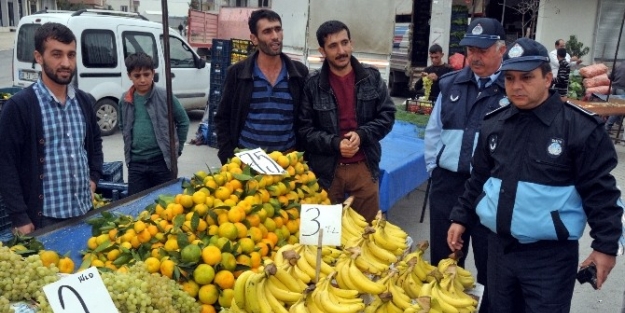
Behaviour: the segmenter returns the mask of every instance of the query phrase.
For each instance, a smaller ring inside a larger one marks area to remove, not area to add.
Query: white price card
[[[342,205],[327,205],[301,204],[300,223],[300,243],[308,245],[317,245],[320,230],[323,229],[322,245],[333,245],[337,246],[341,245],[341,227]]]
[[[43,290],[54,313],[60,313],[64,312],[71,313],[107,313],[118,312],[109,294],[96,267],[91,267],[86,270],[65,277],[54,283],[44,286]]]
[[[240,158],[242,162],[252,167],[256,171],[262,174],[271,175],[283,175],[286,171],[270,157],[260,148],[255,148],[257,149],[243,151],[235,154],[236,156]]]

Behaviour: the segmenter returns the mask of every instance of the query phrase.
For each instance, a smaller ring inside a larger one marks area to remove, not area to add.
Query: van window
[[[39,24],[23,24],[20,28],[19,33],[17,39],[17,44],[16,51],[17,59],[22,62],[34,62],[34,56],[35,44],[34,35],[36,31],[41,25]]]
[[[115,34],[109,30],[85,30],[82,34],[81,47],[82,45],[82,60],[85,67],[90,68],[113,68],[117,67],[117,57],[115,39]]]
[[[183,41],[178,38],[174,37],[169,37],[170,53],[170,66],[173,68],[195,68],[195,64],[193,54],[190,49]],[[161,46],[163,41],[163,36],[161,36]]]
[[[159,64],[158,53],[156,45],[156,41],[154,37],[151,33],[141,32],[133,32],[127,31],[122,33],[123,43],[124,58],[131,54],[138,52],[144,52],[152,57],[156,68],[158,68]]]

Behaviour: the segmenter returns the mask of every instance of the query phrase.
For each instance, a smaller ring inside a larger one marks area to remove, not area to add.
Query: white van
[[[77,87],[93,96],[96,100],[95,109],[102,135],[109,135],[115,132],[118,126],[117,105],[120,97],[132,84],[128,77],[124,61],[127,55],[137,52],[144,52],[153,57],[157,66],[155,80],[157,85],[165,87],[165,66],[163,50],[163,24],[148,21],[140,14],[103,10],[53,11],[48,10],[21,18],[17,30],[13,61],[13,78],[14,86],[27,87],[38,79],[41,68],[34,60],[34,34],[37,28],[47,22],[57,22],[68,26],[75,34],[77,41],[77,67],[74,82]],[[208,98],[210,82],[210,69],[204,60],[200,58],[177,32],[170,28],[169,35],[171,77],[173,94],[179,99],[183,107],[188,110],[205,108]]]

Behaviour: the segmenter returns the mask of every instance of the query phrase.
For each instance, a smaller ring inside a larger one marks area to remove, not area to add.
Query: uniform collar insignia
[[[458,100],[460,96],[458,95],[452,96],[454,95],[450,95],[450,100],[453,102],[459,101]]]
[[[488,140],[490,152],[494,152],[497,147],[498,139],[497,135],[491,135]]]
[[[509,105],[510,103],[509,99],[506,97],[504,97],[500,99],[499,102],[500,107],[503,107]]]

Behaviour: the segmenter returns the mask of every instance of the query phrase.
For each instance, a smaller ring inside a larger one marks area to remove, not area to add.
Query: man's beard
[[[76,71],[72,71],[68,78],[64,78],[60,77],[57,73],[44,62],[43,61],[42,68],[46,75],[48,77],[54,82],[60,85],[66,85],[70,84],[74,76],[75,72]]]

